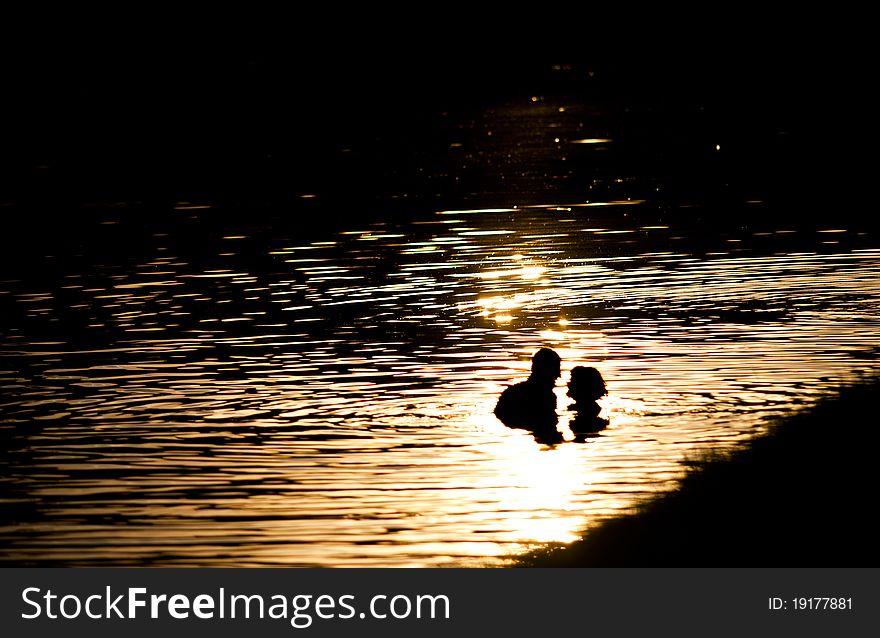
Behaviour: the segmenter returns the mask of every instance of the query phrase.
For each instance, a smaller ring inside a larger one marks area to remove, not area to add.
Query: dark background
[[[713,126],[726,137],[751,136],[768,127],[785,132],[801,150],[797,165],[775,167],[784,178],[826,176],[817,186],[858,175],[858,152],[870,135],[862,120],[872,75],[864,57],[821,42],[791,43],[782,38],[757,49],[746,32],[733,41],[669,45],[635,41],[625,47],[552,53],[539,46],[529,52],[514,38],[504,49],[472,52],[450,45],[445,52],[427,44],[414,48],[407,39],[394,48],[387,40],[365,47],[363,42],[304,42],[245,44],[233,38],[163,38],[159,32],[153,40],[88,39],[63,45],[38,40],[8,47],[3,58],[3,198],[22,202],[49,192],[103,197],[172,196],[187,192],[244,196],[268,187],[276,197],[326,178],[327,161],[340,147],[386,156],[406,141],[430,144],[432,117],[443,111],[489,106],[498,101],[536,95],[561,95],[614,108],[667,113],[667,127],[680,127],[690,107],[710,112]],[[830,186],[845,192],[859,185],[849,179]]]
[[[842,216],[872,224],[874,128],[870,92],[874,72],[857,16],[845,27],[817,15],[809,24],[790,15],[768,25],[764,14],[691,15],[656,23],[645,37],[626,20],[570,15],[560,8],[482,22],[449,7],[426,7],[424,14],[347,14],[343,24],[302,15],[264,22],[261,28],[196,23],[185,27],[168,18],[160,29],[133,18],[107,26],[78,22],[51,28],[9,21],[0,68],[0,218],[4,266],[17,268],[37,252],[51,252],[74,237],[81,245],[137,242],[143,226],[172,228],[179,224],[172,209],[179,202],[211,203],[217,224],[229,224],[248,216],[308,233],[390,215],[408,216],[443,207],[461,207],[465,197],[490,191],[479,170],[470,172],[456,185],[429,183],[416,165],[429,174],[446,172],[452,125],[502,103],[538,96],[586,105],[609,115],[616,131],[614,153],[606,166],[582,166],[581,175],[645,175],[664,184],[664,198],[651,203],[664,210],[696,196],[712,223],[751,223],[741,205],[743,192],[757,192],[773,205],[759,214],[819,223]],[[124,208],[128,233],[94,241],[95,223],[110,207]],[[724,162],[706,162],[709,140],[724,144]],[[575,201],[586,196],[580,185],[560,194],[556,201]],[[500,205],[489,199],[472,205]]]

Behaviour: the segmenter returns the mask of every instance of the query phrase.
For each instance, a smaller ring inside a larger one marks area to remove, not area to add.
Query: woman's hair
[[[568,395],[576,400],[579,398],[589,398],[595,400],[607,394],[605,382],[601,374],[596,368],[581,366],[577,366],[571,370],[571,379],[569,383],[569,390]]]

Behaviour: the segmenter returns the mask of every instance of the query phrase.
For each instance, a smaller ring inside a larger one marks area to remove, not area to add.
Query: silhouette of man
[[[532,356],[531,374],[527,380],[509,387],[502,392],[494,411],[495,416],[509,427],[526,429],[535,433],[537,438],[539,434],[555,434],[560,436],[556,428],[558,418],[556,412],[556,398],[553,389],[561,371],[561,360],[558,354],[547,348],[541,348]]]

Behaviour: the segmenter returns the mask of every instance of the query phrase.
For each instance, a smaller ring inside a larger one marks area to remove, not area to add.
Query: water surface
[[[343,229],[307,234],[288,226],[277,228],[242,209],[235,222],[213,223],[211,201],[178,201],[176,226],[157,230],[138,245],[99,252],[53,251],[38,274],[8,276],[0,285],[5,318],[0,350],[3,451],[1,556],[18,564],[248,566],[391,566],[496,565],[534,544],[573,541],[582,529],[676,483],[686,460],[705,450],[727,449],[763,431],[769,418],[814,401],[834,383],[875,367],[880,331],[880,242],[853,222],[799,223],[772,221],[708,228],[684,208],[663,212],[641,197],[657,183],[650,179],[597,179],[576,199],[557,199],[558,191],[537,188],[567,173],[534,171],[581,151],[593,163],[615,140],[585,129],[558,108],[527,104],[487,118],[512,137],[487,146],[481,121],[457,128],[452,143],[471,153],[499,191],[487,187],[476,206],[419,207],[403,218],[347,223]],[[584,443],[540,444],[526,432],[506,428],[490,414],[501,389],[527,376],[530,354],[544,345],[560,352],[564,377],[557,389],[563,430],[568,418],[563,383],[573,365],[596,365],[611,391],[603,405],[612,427]],[[126,222],[113,208],[99,214],[95,233]],[[531,128],[512,126],[527,113],[546,118]],[[756,198],[748,204],[759,221],[768,203]],[[178,233],[186,222],[209,232]],[[432,173],[441,182],[454,179],[435,166]]]

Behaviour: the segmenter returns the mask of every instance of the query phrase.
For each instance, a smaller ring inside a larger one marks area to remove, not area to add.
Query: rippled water
[[[634,198],[521,205],[513,195],[509,207],[417,213],[405,221],[368,222],[303,240],[298,234],[244,221],[226,235],[203,237],[199,251],[183,250],[174,233],[156,232],[143,247],[105,259],[73,255],[41,277],[9,278],[0,284],[6,327],[0,345],[4,463],[0,540],[3,559],[19,563],[203,565],[414,566],[503,563],[507,556],[538,543],[573,540],[583,528],[675,483],[688,456],[733,445],[763,430],[767,417],[813,401],[832,382],[875,367],[880,333],[880,250],[877,238],[844,224],[814,228],[768,223],[706,236],[699,225],[678,225]],[[530,354],[543,345],[556,349],[563,358],[563,377],[557,389],[563,428],[567,419],[563,382],[573,365],[596,365],[608,381],[610,428],[584,443],[539,444],[526,432],[507,429],[490,414],[502,388],[527,376]],[[212,204],[184,202],[177,207],[196,221],[210,218]],[[611,140],[581,136],[570,143],[598,147]],[[110,212],[103,224],[120,223]]]

